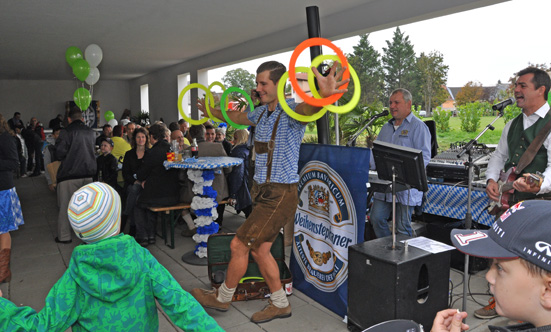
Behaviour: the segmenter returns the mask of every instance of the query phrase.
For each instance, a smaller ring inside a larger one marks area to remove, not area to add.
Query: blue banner
[[[367,192],[366,184],[369,176],[370,149],[316,144],[302,144],[299,161],[300,179],[298,184],[299,202],[295,215],[294,225],[293,248],[289,265],[293,275],[293,287],[301,291],[337,314],[344,317],[347,312],[348,282],[348,247],[364,241]]]

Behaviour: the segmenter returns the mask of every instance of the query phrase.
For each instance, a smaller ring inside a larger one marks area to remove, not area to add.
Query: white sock
[[[218,289],[218,293],[217,298],[218,301],[224,303],[231,302],[234,293],[236,289],[237,288],[228,288],[224,282]]]
[[[270,299],[271,297],[272,304],[278,308],[284,308],[290,305],[288,301],[287,296],[283,288],[282,288],[277,291],[271,294]]]
[[[195,225],[193,220],[190,214],[189,213],[185,214],[182,213],[182,217],[186,223],[189,229],[191,230],[195,228]]]

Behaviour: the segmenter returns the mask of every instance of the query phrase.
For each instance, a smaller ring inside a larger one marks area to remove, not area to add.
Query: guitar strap
[[[515,169],[515,174],[520,175],[524,168],[530,164],[534,158],[536,154],[551,131],[551,119],[539,132],[527,149],[522,155],[516,168]]]

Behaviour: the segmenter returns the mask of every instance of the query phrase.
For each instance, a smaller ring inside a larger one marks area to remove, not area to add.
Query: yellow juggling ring
[[[213,116],[211,112],[210,113],[210,108],[208,104],[209,99],[207,94],[206,101],[206,110],[208,114],[211,119],[217,122],[225,122]],[[215,81],[208,86],[208,91],[211,92],[213,86],[217,85],[218,86],[223,90],[223,93],[226,89],[226,88],[221,82],[217,81]],[[212,102],[213,106],[214,106],[214,99]],[[228,105],[226,105],[226,110],[228,107]],[[229,105],[229,100],[228,103]]]
[[[283,110],[292,118],[298,121],[303,122],[307,122],[314,121],[320,118],[327,112],[327,108],[323,107],[321,110],[314,114],[309,116],[296,113],[296,112],[289,107],[285,100],[284,89],[285,85],[289,75],[288,71],[283,74],[278,83],[277,94],[280,104]],[[307,72],[310,68],[302,67],[295,67],[296,72]]]
[[[359,77],[349,62],[348,63],[348,67],[351,76],[354,83],[354,92],[352,97],[350,101],[345,105],[338,106],[330,104],[324,106],[330,111],[336,113],[341,114],[349,112],[355,107],[356,107],[360,99],[360,95],[361,93]],[[340,61],[339,57],[335,55],[318,55],[312,62],[311,66],[316,67],[324,60]],[[310,89],[312,93],[315,98],[322,98],[319,94],[317,90],[314,81],[314,74],[312,70],[308,70],[308,82]]]
[[[178,107],[180,114],[184,120],[188,122],[193,125],[199,125],[207,122],[208,118],[205,117],[200,120],[195,120],[188,117],[183,110],[181,105],[184,96],[186,92],[193,88],[197,88],[201,89],[205,91],[207,95],[205,102],[208,110],[208,106],[207,101],[211,100],[209,101],[214,108],[214,98],[212,94],[209,89],[203,85],[198,83],[192,83],[185,87],[180,93],[178,100]]]

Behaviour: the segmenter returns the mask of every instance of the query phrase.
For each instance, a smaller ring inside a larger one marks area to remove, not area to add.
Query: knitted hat
[[[69,202],[68,213],[69,220],[74,231],[81,240],[87,243],[95,242],[115,235],[119,232],[120,225],[121,203],[119,194],[111,187],[105,183],[95,182],[82,187],[73,194]]]
[[[547,271],[551,271],[551,223],[549,219],[549,214],[551,210],[551,201],[539,200],[531,200],[517,203],[505,212],[497,219],[489,230],[464,230],[454,229],[451,234],[452,244],[460,251],[469,255],[478,257],[502,259],[521,258]]]

